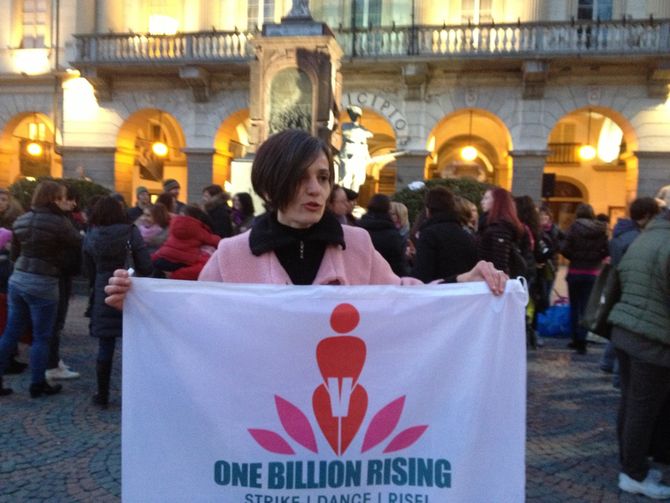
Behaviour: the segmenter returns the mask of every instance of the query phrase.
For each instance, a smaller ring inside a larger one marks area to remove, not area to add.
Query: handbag
[[[607,263],[601,271],[593,287],[581,322],[582,326],[591,332],[605,338],[609,339],[611,335],[611,324],[608,323],[607,319],[612,308],[621,299],[621,288],[618,274],[616,268]]]

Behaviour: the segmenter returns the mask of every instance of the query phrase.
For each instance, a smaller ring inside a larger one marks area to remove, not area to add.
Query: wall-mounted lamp
[[[478,156],[478,152],[476,148],[472,144],[472,109],[469,112],[469,124],[468,141],[468,145],[462,148],[460,152],[461,158],[466,161],[471,162],[475,160]]]
[[[596,154],[596,149],[590,144],[591,134],[590,136],[591,126],[591,111],[589,108],[588,113],[587,140],[586,143],[579,148],[578,154],[580,158],[585,161],[589,161],[595,158]]]

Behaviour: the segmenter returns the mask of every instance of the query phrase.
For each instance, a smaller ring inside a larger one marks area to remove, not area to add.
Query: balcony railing
[[[76,62],[97,64],[116,63],[147,63],[151,62],[186,63],[228,60],[247,61],[252,54],[249,42],[254,34],[248,33],[211,31],[213,32],[198,32],[169,35],[127,34],[105,34],[75,35],[77,47]]]
[[[364,30],[340,30],[335,34],[347,56],[374,57],[413,55],[431,57],[446,55],[468,57],[515,56],[531,55],[536,56],[630,54],[667,52],[670,48],[670,20],[646,20],[641,21],[524,23],[485,25],[374,27]]]
[[[635,21],[523,23],[506,24],[437,26],[407,26],[373,27],[366,29],[340,29],[334,33],[346,57],[363,58],[404,57],[409,56],[441,59],[446,56],[468,58],[505,57],[550,57],[556,56],[666,54],[670,51],[670,20]],[[255,34],[251,32],[226,32],[212,31],[187,33],[173,35],[111,34],[76,35],[77,45],[76,63],[83,64],[136,63],[188,63],[250,60],[253,55],[249,44]]]

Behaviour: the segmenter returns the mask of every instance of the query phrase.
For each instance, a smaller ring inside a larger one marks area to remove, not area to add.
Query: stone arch
[[[568,176],[556,176],[556,189],[555,196],[545,199],[544,203],[550,210],[554,221],[561,229],[566,230],[573,223],[576,206],[581,203],[589,200],[589,190],[581,181],[576,178]],[[560,187],[564,185],[567,190],[564,190]]]
[[[633,198],[637,188],[638,163],[635,154],[638,147],[638,136],[630,122],[619,112],[608,107],[597,105],[591,106],[587,105],[568,110],[557,120],[547,137],[547,152],[544,173],[556,175],[557,180],[569,180],[582,189],[584,200],[593,206],[596,213],[610,214],[613,208],[626,207],[629,201]],[[592,160],[580,157],[580,147],[587,144],[592,145],[596,150],[596,156]]]
[[[130,205],[135,198],[134,190],[139,186],[144,186],[153,194],[162,193],[162,181],[169,178],[176,179],[181,184],[184,195],[188,179],[186,157],[182,150],[186,145],[185,136],[179,122],[172,114],[157,108],[144,108],[129,115],[119,129],[117,136],[114,166],[114,189],[123,195]],[[163,141],[168,147],[167,157],[161,159],[151,151],[151,144],[157,140]]]
[[[410,140],[408,121],[400,109],[393,104],[392,100],[381,95],[365,91],[351,91],[343,94],[341,102],[341,109],[345,111],[348,106],[353,105],[366,109],[373,110],[378,114],[384,117],[393,129],[398,148],[407,144]]]
[[[505,123],[496,115],[487,110],[479,108],[461,108],[447,115],[437,122],[429,134],[426,145],[427,154],[425,170],[425,178],[471,176],[483,182],[509,187],[511,176],[511,160],[509,154],[513,147],[511,135]],[[462,149],[469,145],[475,147],[477,156],[472,160],[465,160],[462,156]]]
[[[0,132],[0,166],[4,167],[0,171],[0,186],[6,187],[18,179],[24,177],[34,177],[45,176],[62,177],[62,158],[55,147],[58,139],[52,120],[46,114],[35,111],[25,111],[11,117]],[[33,157],[27,153],[26,147],[32,138],[42,147],[42,154]],[[39,124],[37,128],[30,126],[30,124]]]

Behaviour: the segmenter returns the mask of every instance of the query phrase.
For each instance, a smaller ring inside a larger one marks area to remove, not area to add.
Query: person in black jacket
[[[203,201],[203,208],[210,218],[212,224],[211,231],[222,238],[233,236],[233,230],[230,210],[227,203],[228,199],[227,195],[220,185],[213,184],[204,188],[202,197]]]
[[[104,301],[105,296],[104,288],[115,269],[129,266],[126,262],[131,256],[136,275],[149,276],[152,272],[151,260],[143,239],[137,227],[128,223],[123,208],[114,198],[107,196],[100,199],[93,208],[90,219],[91,228],[86,235],[83,246],[84,252],[84,259],[95,274],[90,330],[91,335],[98,338],[99,347],[96,364],[96,371],[98,392],[93,397],[92,402],[102,408],[107,408],[109,399],[109,386],[116,338],[122,336],[122,317],[120,312],[106,305]]]
[[[525,266],[518,263],[519,254],[514,251],[519,249],[524,232],[523,224],[518,219],[516,208],[512,195],[506,190],[496,186],[486,191],[481,202],[482,209],[484,213],[480,219],[478,234],[479,238],[478,245],[479,258],[493,263],[495,267],[514,277],[525,274]]]
[[[77,246],[64,250],[64,262],[59,280],[59,299],[54,331],[49,343],[49,355],[45,377],[50,381],[56,379],[77,379],[80,375],[64,363],[60,356],[60,342],[66,319],[72,290],[72,278],[80,273],[82,259],[81,241]],[[73,217],[73,213],[77,208],[79,196],[74,186],[66,185],[66,198],[63,203],[59,203],[59,207],[77,230],[82,234],[83,228]]]
[[[603,259],[608,256],[608,240],[606,224],[595,219],[593,208],[587,204],[579,204],[576,209],[576,220],[568,229],[565,239],[561,245],[561,254],[570,261],[566,280],[568,284],[568,292],[571,310],[572,341],[568,346],[581,354],[586,354],[586,343],[587,329],[581,326],[580,322],[583,317],[591,291],[599,273]]]
[[[458,215],[453,194],[444,187],[435,187],[426,192],[424,203],[425,207],[425,220],[420,228],[413,268],[411,275],[425,282],[441,279],[447,280],[471,269],[477,263],[477,250],[475,238],[463,227]]]
[[[369,201],[366,214],[357,222],[357,225],[367,230],[371,238],[374,247],[390,265],[394,273],[399,276],[406,276],[406,266],[404,258],[403,239],[400,233],[397,229],[390,215],[390,200],[388,196],[381,194],[376,194]]]
[[[13,227],[14,233],[11,254],[15,261],[15,268],[9,280],[8,297],[8,319],[3,336],[0,340],[0,395],[7,395],[13,391],[2,386],[2,376],[17,340],[28,324],[32,320],[33,340],[30,356],[31,379],[30,394],[33,398],[58,393],[62,389],[61,385],[51,385],[44,379],[48,356],[49,341],[53,333],[59,298],[58,285],[64,263],[64,256],[67,250],[77,247],[81,237],[59,207],[66,200],[66,189],[64,185],[51,180],[38,183],[33,196],[31,210],[16,219]]]

